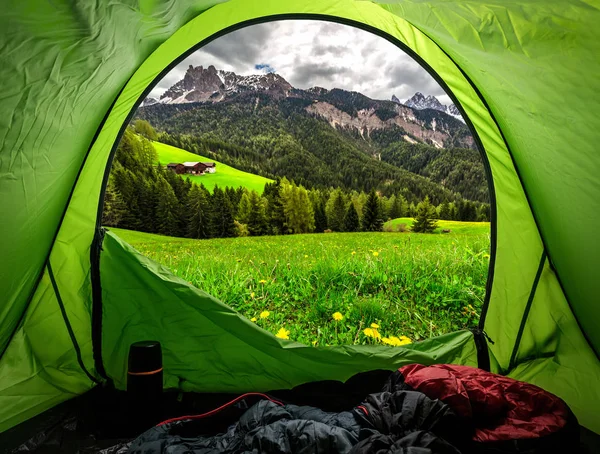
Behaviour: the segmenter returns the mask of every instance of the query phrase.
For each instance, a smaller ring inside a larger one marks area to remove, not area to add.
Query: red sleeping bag
[[[579,428],[576,419],[566,404],[558,397],[534,385],[526,383],[471,367],[452,365],[439,365],[427,366],[412,364],[399,369],[397,379],[412,389],[419,391],[434,399],[439,399],[451,407],[456,414],[472,425],[473,429],[472,442],[480,449],[487,446],[493,452],[558,452],[569,447],[574,450],[561,452],[576,452],[579,439]]]

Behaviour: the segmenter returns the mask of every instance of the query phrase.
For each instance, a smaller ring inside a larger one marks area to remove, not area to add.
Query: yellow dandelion
[[[266,284],[267,282],[266,280],[262,279],[258,282],[261,284]]]
[[[389,337],[390,345],[394,346],[398,346],[402,345],[401,342],[401,341],[398,337],[394,336],[391,336]]]
[[[351,255],[355,255],[356,253],[357,252],[353,251],[352,250]]]
[[[377,323],[373,323],[369,326],[374,329],[379,329],[380,327]]]
[[[252,317],[251,320],[252,322],[256,322],[257,320],[257,318],[256,317]]]
[[[373,333],[372,336],[373,338],[378,339],[380,340],[382,337],[380,333],[375,329],[373,329],[372,332]]]
[[[260,313],[260,317],[261,319],[265,319],[265,318],[269,317],[270,313],[269,311],[264,311]]]
[[[285,329],[286,328],[280,328],[276,335],[276,337],[280,338],[281,339],[289,339],[289,337],[290,331]]]
[[[407,345],[412,343],[412,340],[406,336],[400,336],[398,346]]]
[[[373,254],[373,256],[377,257],[379,254],[377,251],[374,251]]]
[[[363,330],[363,334],[368,337],[373,337],[373,332],[375,331],[371,328],[366,328]]]
[[[250,294],[251,298],[254,298],[255,296],[255,292],[251,292]]]
[[[344,317],[343,316],[340,312],[336,312],[333,314],[333,318],[335,321],[339,321],[343,320]]]
[[[386,337],[382,337],[381,341],[386,345],[393,345],[391,340],[390,339]]]

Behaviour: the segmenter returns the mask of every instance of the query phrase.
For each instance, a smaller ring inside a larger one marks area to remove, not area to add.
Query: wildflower
[[[373,323],[369,326],[374,329],[379,329],[380,327],[377,323]]]
[[[403,345],[407,345],[412,343],[412,340],[406,336],[400,336],[400,343],[398,344],[399,346]]]
[[[336,321],[341,321],[343,319],[343,315],[339,312],[335,312],[333,315],[333,319]]]
[[[373,329],[371,328],[367,328],[363,330],[363,334],[368,337],[373,337]]]
[[[270,313],[269,311],[264,311],[260,313],[260,317],[261,319],[265,319],[265,318],[269,317]]]
[[[290,331],[285,329],[286,328],[280,328],[276,335],[276,337],[280,338],[281,339],[289,339],[289,335]]]
[[[376,257],[380,254],[376,251],[374,251],[373,254],[374,257]]]
[[[256,322],[257,320],[257,318],[256,317],[252,317],[251,320],[252,322]]]
[[[353,251],[352,250],[351,255],[355,255],[356,253],[357,252]]]
[[[255,292],[251,292],[250,295],[251,298],[254,298],[255,296]]]
[[[308,255],[304,255],[305,258],[308,258]]]
[[[266,284],[267,282],[266,280],[262,279],[258,282],[261,284]]]
[[[373,333],[372,337],[380,340],[382,338],[381,334],[376,330],[378,329],[372,329],[372,333]]]

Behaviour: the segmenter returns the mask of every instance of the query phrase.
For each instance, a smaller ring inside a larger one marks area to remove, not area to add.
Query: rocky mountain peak
[[[464,122],[464,121],[458,109],[454,104],[446,105],[442,104],[435,96],[431,95],[426,96],[419,92],[417,92],[403,104],[407,106],[418,110],[431,109],[443,112],[456,118]]]
[[[397,104],[401,104],[400,100],[395,95],[394,93],[391,98],[391,101]]]
[[[194,102],[218,102],[235,93],[246,91],[264,91],[275,96],[285,96],[293,87],[281,76],[275,73],[241,76],[229,71],[218,70],[212,65],[207,67],[190,65],[182,79],[167,90],[160,98],[160,103],[171,104]]]

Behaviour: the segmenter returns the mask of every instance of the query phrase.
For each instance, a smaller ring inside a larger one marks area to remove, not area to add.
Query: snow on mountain
[[[345,91],[336,89],[330,90],[319,87],[313,87],[306,90],[295,89],[281,76],[273,72],[243,76],[230,71],[218,70],[212,65],[207,67],[190,65],[183,78],[172,86],[162,94],[159,100],[147,98],[142,105],[148,106],[158,102],[164,104],[177,104],[195,102],[205,102],[216,103],[238,93],[249,92],[260,92],[267,93],[275,98],[296,97],[305,97],[318,99],[327,96],[330,92],[333,96]],[[405,106],[416,110],[431,109],[448,114],[464,122],[457,108],[452,104],[448,106],[444,105],[433,95],[426,96],[419,92],[403,103],[393,94],[390,100],[400,106]],[[371,103],[379,102],[360,95]]]
[[[212,64],[206,68],[202,66],[194,67],[190,65],[183,79],[172,86],[161,96],[159,102],[171,104],[208,101],[213,102],[219,102],[229,95],[243,91],[267,91],[276,96],[286,96],[293,87],[282,77],[274,73],[245,76],[241,76],[229,71],[217,70]]]
[[[458,109],[454,104],[446,105],[442,104],[434,95],[424,96],[421,92],[416,92],[413,96],[406,101],[404,105],[418,110],[431,109],[443,112],[458,119],[464,123],[464,121]],[[392,101],[397,100],[396,96],[392,96]]]

